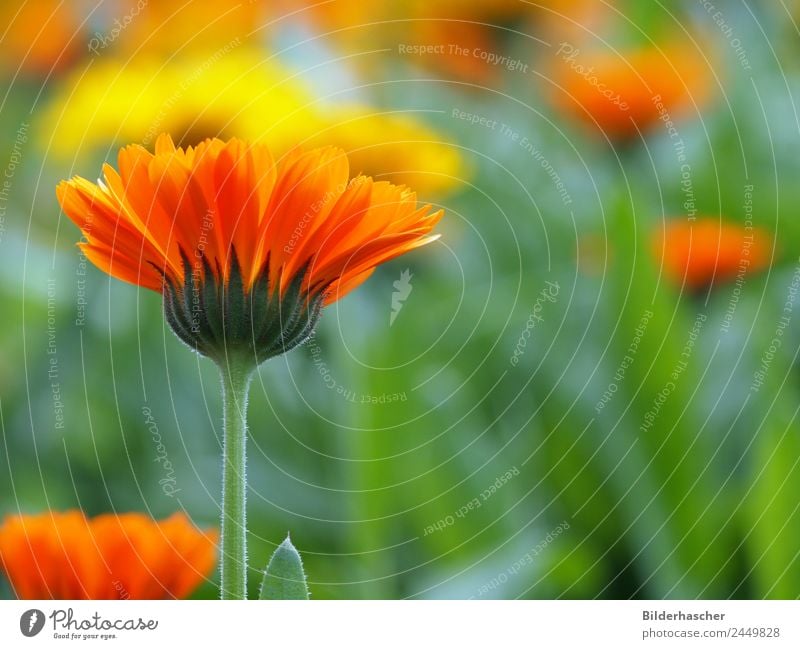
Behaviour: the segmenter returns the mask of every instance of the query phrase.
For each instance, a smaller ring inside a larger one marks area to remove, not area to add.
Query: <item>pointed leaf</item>
[[[300,555],[288,536],[276,550],[269,562],[261,587],[260,599],[275,600],[288,600],[309,599],[306,577],[304,572]]]

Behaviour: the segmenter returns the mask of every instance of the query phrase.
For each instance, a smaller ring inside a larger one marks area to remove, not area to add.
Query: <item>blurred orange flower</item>
[[[673,282],[694,289],[706,287],[717,281],[724,282],[768,266],[771,255],[770,235],[762,229],[745,227],[730,223],[725,223],[716,218],[702,217],[693,222],[682,220],[669,220],[655,238],[655,251],[663,266],[664,272]]]
[[[153,155],[137,144],[119,151],[119,172],[105,164],[103,180],[96,184],[80,178],[62,182],[56,192],[65,213],[81,228],[87,242],[80,244],[88,258],[111,276],[164,293],[166,318],[178,336],[192,348],[217,360],[225,360],[229,349],[247,348],[261,361],[301,343],[309,334],[323,306],[335,301],[367,279],[377,265],[439,238],[430,232],[443,214],[428,206],[418,207],[414,191],[359,175],[351,180],[348,159],[342,150],[330,147],[303,151],[295,149],[275,162],[267,145],[209,139],[193,148],[176,148],[169,136],[159,136]]]
[[[80,511],[50,512],[34,515],[8,515],[0,528],[0,565],[6,573],[19,599],[152,599],[183,598],[191,594],[214,568],[218,532],[211,530],[199,531],[184,514],[177,514],[158,522],[140,513],[105,514],[89,519]]]
[[[587,48],[564,42],[556,50],[557,59],[552,78],[557,87],[553,92],[556,105],[592,127],[599,129],[611,139],[635,138],[640,130],[644,132],[662,119],[671,120],[689,111],[694,104],[701,105],[706,98],[709,73],[698,52],[685,43],[671,42],[612,51]]]
[[[177,3],[171,0],[121,0],[118,11],[122,15],[115,18],[115,26],[124,26],[113,47],[127,59],[138,54],[157,55],[169,58],[178,54],[184,55],[193,50],[198,50],[210,54],[218,48],[230,43],[239,44],[258,37],[258,30],[264,23],[267,3],[236,0],[183,0]],[[114,33],[112,23],[110,33]]]
[[[508,55],[506,42],[516,30],[525,35],[529,31],[527,23],[552,9],[558,14],[579,15],[588,4],[588,0],[542,0],[536,3],[529,3],[518,0],[443,0],[435,3],[425,0],[375,0],[371,2],[356,0],[334,0],[330,2],[279,0],[273,5],[273,14],[279,21],[275,24],[280,28],[283,18],[290,15],[310,23],[328,39],[333,39],[340,45],[358,52],[386,49],[420,66],[457,79],[482,84],[490,82],[504,70],[528,73],[528,57],[520,59]]]
[[[3,26],[0,36],[0,46],[3,52],[0,67],[10,74],[24,73],[44,76],[69,64],[87,47],[87,40],[81,26],[82,18],[77,4],[60,0],[4,0],[0,5],[0,22]]]

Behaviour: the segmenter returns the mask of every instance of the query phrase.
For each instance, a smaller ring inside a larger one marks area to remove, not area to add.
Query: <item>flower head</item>
[[[761,270],[769,264],[771,247],[768,234],[761,229],[753,228],[747,229],[735,224],[722,222],[716,218],[702,217],[691,223],[681,220],[669,221],[656,236],[654,248],[663,265],[665,274],[676,283],[692,289],[700,289],[717,282],[730,280],[739,274]]]
[[[83,251],[98,267],[117,278],[163,293],[165,314],[175,333],[191,347],[221,363],[233,349],[261,361],[294,347],[309,336],[323,306],[338,299],[365,280],[377,265],[438,238],[430,233],[443,212],[417,206],[416,195],[407,188],[361,176],[351,179],[347,156],[337,148],[293,150],[276,162],[265,145],[250,144],[238,139],[204,141],[196,147],[177,148],[165,134],[157,140],[154,154],[135,144],[119,151],[119,172],[105,164],[103,178],[96,185],[80,177],[60,183],[56,193],[64,211],[84,232]]]
[[[182,514],[175,514],[165,520],[157,521],[139,513],[105,514],[89,519],[80,511],[48,512],[37,515],[15,515],[6,517],[0,528],[0,566],[6,573],[19,599],[158,599],[187,597],[214,567],[217,538],[215,530],[200,531]]]
[[[323,3],[312,0],[279,0],[270,4],[275,19],[275,29],[281,29],[288,16],[305,21],[339,46],[352,51],[376,50],[397,51],[397,43],[445,44],[426,55],[414,57],[413,63],[432,69],[437,73],[480,84],[492,81],[502,69],[486,61],[480,54],[501,51],[508,36],[514,32],[513,26],[528,19],[534,12],[532,4],[511,0],[444,0],[433,3],[426,0],[407,0],[400,2],[385,0],[362,2],[355,0],[339,0]],[[384,71],[386,58],[373,56],[357,58],[356,62],[368,66],[377,61],[382,65],[377,70]]]
[[[66,3],[59,0],[4,0],[0,5],[0,17],[3,27],[0,43],[2,43],[3,55],[0,61],[0,71],[12,74],[29,74],[43,77],[72,63],[81,52],[84,41],[81,13],[74,3]]]
[[[556,68],[553,75],[558,93],[554,99],[558,107],[572,114],[592,128],[599,129],[609,138],[619,140],[636,137],[640,131],[646,131],[666,116],[667,121],[678,117],[695,104],[701,103],[706,97],[704,73],[696,54],[684,43],[665,42],[657,46],[651,44],[614,51],[564,44],[558,49]]]
[[[239,0],[184,0],[179,3],[168,0],[117,0],[119,13],[131,18],[124,21],[124,38],[117,38],[110,47],[126,61],[143,53],[160,54],[164,60],[175,55],[177,42],[181,51],[194,50],[209,55],[221,49],[226,53],[263,27],[266,2],[243,2]],[[110,30],[119,24],[109,25]]]

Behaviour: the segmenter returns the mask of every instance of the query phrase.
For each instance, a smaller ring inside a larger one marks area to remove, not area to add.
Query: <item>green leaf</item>
[[[264,575],[259,599],[266,600],[309,600],[307,582],[300,555],[291,542],[288,534],[286,539],[278,547],[270,560]]]

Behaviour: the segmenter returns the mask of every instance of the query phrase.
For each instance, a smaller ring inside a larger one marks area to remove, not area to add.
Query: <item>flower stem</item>
[[[247,431],[246,416],[249,387],[254,368],[253,362],[228,356],[219,366],[221,371],[224,415],[223,426],[223,478],[221,528],[222,532],[220,565],[221,581],[221,598],[239,600],[247,598],[246,501],[246,445]]]

